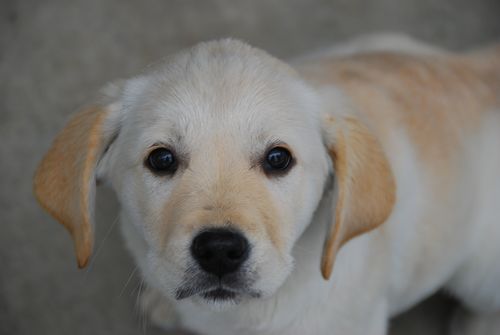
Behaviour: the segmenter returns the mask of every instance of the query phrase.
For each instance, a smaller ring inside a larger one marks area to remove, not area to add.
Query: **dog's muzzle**
[[[248,259],[250,249],[247,239],[240,233],[225,229],[210,229],[202,232],[194,238],[191,247],[191,254],[198,264],[203,270],[220,278],[224,276],[235,272],[240,269],[241,265]]]
[[[195,295],[199,295],[208,300],[219,301],[237,300],[239,296],[246,295],[252,297],[257,297],[261,294],[251,289],[251,285],[255,280],[255,273],[249,271],[246,265],[250,255],[251,248],[248,241],[244,235],[234,230],[223,228],[213,228],[201,232],[194,238],[190,247],[191,256],[196,263],[188,268],[183,284],[176,290],[176,299],[183,299]]]

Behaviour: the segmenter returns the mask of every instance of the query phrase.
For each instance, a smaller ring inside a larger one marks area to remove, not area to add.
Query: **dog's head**
[[[69,229],[74,238],[79,267],[87,265],[93,245],[93,205],[96,179],[107,180],[117,193],[125,217],[135,225],[148,246],[148,273],[174,298],[225,303],[272,295],[293,270],[292,248],[311,221],[327,185],[334,185],[333,221],[326,238],[322,263],[323,277],[329,278],[336,252],[346,241],[383,223],[390,213],[394,199],[394,182],[387,162],[378,142],[357,119],[335,116],[335,111],[328,111],[313,90],[287,65],[261,51],[231,39],[199,45],[151,68],[144,74],[108,88],[108,102],[86,109],[75,116],[62,131],[40,165],[35,177],[35,192],[42,205]],[[327,183],[333,173],[334,183]]]

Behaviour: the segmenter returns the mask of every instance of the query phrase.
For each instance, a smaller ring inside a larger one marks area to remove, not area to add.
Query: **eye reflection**
[[[292,156],[289,150],[284,147],[278,146],[274,147],[267,151],[265,158],[262,165],[264,170],[266,174],[281,174],[287,172],[291,168],[293,160]]]
[[[178,165],[177,159],[172,151],[166,148],[158,148],[151,151],[146,160],[146,165],[150,170],[156,174],[173,174],[176,172]]]

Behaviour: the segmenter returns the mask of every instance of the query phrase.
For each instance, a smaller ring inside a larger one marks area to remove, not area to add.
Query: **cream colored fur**
[[[142,303],[156,322],[167,329],[182,328],[204,335],[387,334],[388,318],[404,311],[442,287],[462,301],[468,312],[458,314],[451,331],[461,334],[500,334],[500,101],[500,49],[464,54],[446,52],[398,35],[374,35],[293,60],[289,65],[239,41],[227,40],[203,43],[153,66],[139,76],[109,86],[98,106],[79,114],[59,136],[35,176],[35,192],[43,206],[68,227],[75,238],[79,265],[85,265],[91,252],[93,224],[92,209],[94,183],[98,178],[112,185],[122,205],[121,220],[125,239],[149,287]],[[176,291],[199,274],[188,249],[193,238],[203,228],[230,224],[243,232],[253,246],[245,274],[252,279],[235,301],[213,302],[196,295],[178,301]],[[289,147],[297,162],[284,177],[268,177],[258,165],[267,147],[278,141]],[[156,177],[143,165],[149,151],[158,146],[172,147],[183,159],[178,171],[172,177]]]

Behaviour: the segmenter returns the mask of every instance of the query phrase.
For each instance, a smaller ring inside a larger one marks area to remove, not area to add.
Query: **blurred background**
[[[0,334],[122,334],[161,334],[137,312],[136,302],[141,284],[131,259],[124,248],[116,221],[117,203],[111,191],[101,188],[98,193],[96,249],[93,262],[87,270],[77,270],[72,243],[66,231],[37,206],[31,192],[31,179],[37,163],[71,113],[90,100],[105,82],[135,74],[147,64],[199,41],[230,36],[240,38],[281,58],[292,57],[362,33],[378,31],[399,31],[451,49],[463,49],[500,39],[500,0],[259,0],[247,1],[225,0],[105,0],[0,0]],[[432,298],[393,322],[391,334],[443,334],[454,302],[442,295]]]

